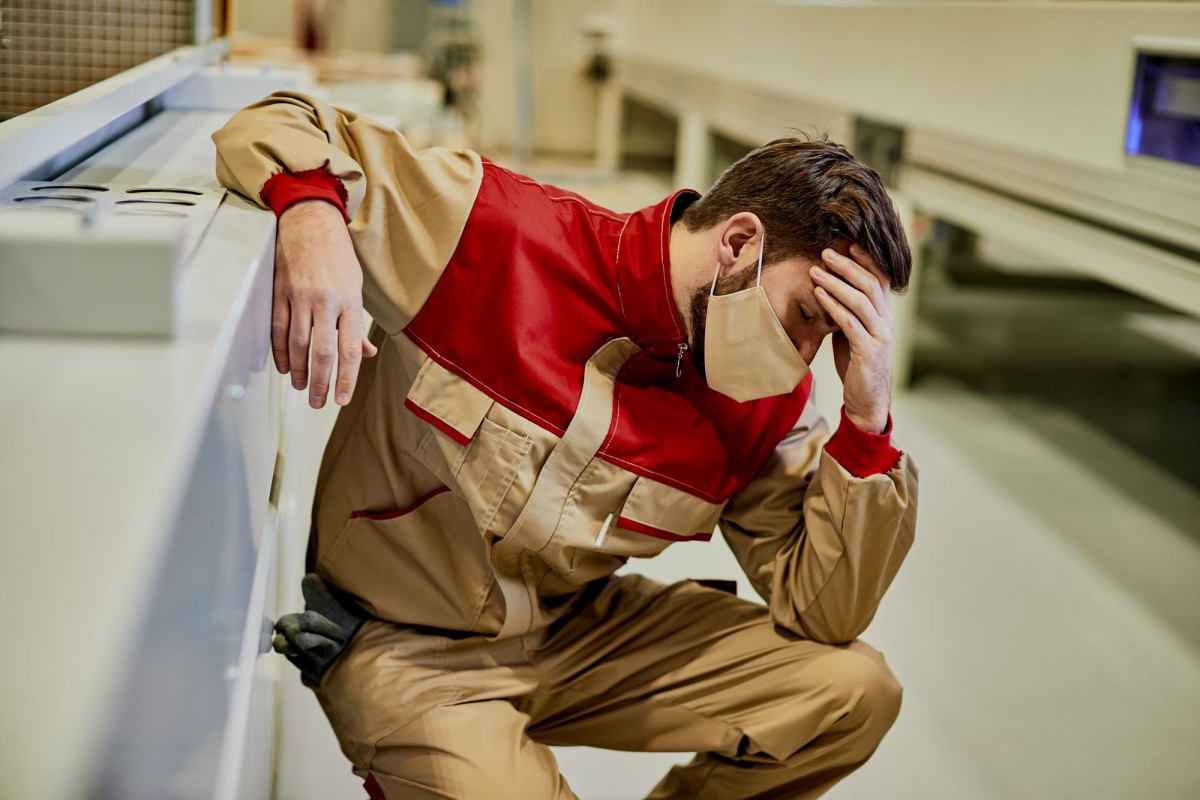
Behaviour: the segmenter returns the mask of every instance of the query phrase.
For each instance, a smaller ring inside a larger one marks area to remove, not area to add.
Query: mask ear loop
[[[761,236],[760,245],[760,251],[757,262],[757,269],[756,286],[761,286],[761,274],[763,266],[763,259],[765,248],[765,230]],[[710,298],[715,296],[715,287],[720,275],[721,265],[719,261],[710,288]]]
[[[763,265],[763,260],[765,248],[765,229],[761,236],[760,243],[760,251],[757,264],[757,286],[761,286],[761,276]]]

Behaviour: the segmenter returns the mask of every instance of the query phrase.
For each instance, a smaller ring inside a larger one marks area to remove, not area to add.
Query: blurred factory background
[[[2,0],[0,7],[0,192],[31,181],[216,188],[209,135],[235,110],[277,88],[299,88],[391,123],[419,146],[465,147],[622,212],[652,204],[676,187],[708,188],[724,168],[754,147],[795,130],[839,140],[880,173],[905,218],[917,263],[914,284],[896,305],[895,438],[922,469],[918,541],[865,638],[884,653],[906,690],[900,719],[874,758],[828,796],[935,800],[1200,798],[1200,205],[1200,3],[730,0]],[[315,467],[336,410],[312,411],[267,367],[265,341],[274,218],[229,195],[198,227],[174,283],[158,295],[130,285],[121,319],[83,322],[74,307],[40,310],[12,291],[15,260],[0,266],[0,442],[0,502],[4,552],[0,596],[20,620],[0,674],[0,797],[323,798],[364,796],[312,696],[281,657],[261,651],[262,621],[297,608]],[[556,748],[562,771],[582,800],[640,798],[683,754],[636,754]],[[676,548],[636,569],[662,579],[737,578],[742,597],[754,594],[718,536],[705,548]],[[818,406],[836,419],[842,391],[827,350],[814,366]],[[173,303],[174,315],[128,330],[145,303]]]

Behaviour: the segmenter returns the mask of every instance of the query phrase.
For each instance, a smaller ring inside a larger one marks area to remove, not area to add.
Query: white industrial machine
[[[280,541],[304,541],[314,466],[297,446],[284,453],[283,427],[302,439],[307,417],[287,419],[303,398],[283,391],[270,360],[269,336],[275,217],[217,185],[211,134],[243,103],[298,84],[294,75],[205,68],[224,52],[219,43],[175,52],[0,127],[0,371],[6,376],[0,406],[0,505],[4,510],[0,600],[11,612],[11,642],[0,669],[0,797],[61,799],[266,798],[272,793],[279,657],[266,657],[276,605]]]

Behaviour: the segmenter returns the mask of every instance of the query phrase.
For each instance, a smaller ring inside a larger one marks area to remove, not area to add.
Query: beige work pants
[[[627,751],[699,752],[689,764],[673,767],[649,798],[816,798],[869,758],[898,715],[901,689],[878,652],[858,641],[840,647],[815,643],[775,628],[764,607],[689,581],[667,587],[637,575],[614,577],[592,601],[549,630],[500,641],[368,622],[327,676],[317,694],[355,771],[389,800],[439,798],[466,800],[556,800],[576,797],[559,772],[549,745],[583,745]]]

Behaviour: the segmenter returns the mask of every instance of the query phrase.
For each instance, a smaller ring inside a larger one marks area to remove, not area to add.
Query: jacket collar
[[[680,190],[654,205],[632,213],[626,219],[618,240],[616,259],[616,278],[619,308],[623,316],[627,333],[635,342],[654,357],[674,361],[679,358],[680,345],[686,342],[685,328],[671,288],[669,243],[673,212],[680,211],[701,196],[696,191]]]

